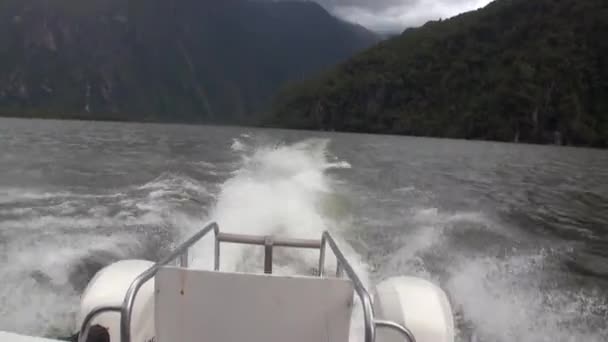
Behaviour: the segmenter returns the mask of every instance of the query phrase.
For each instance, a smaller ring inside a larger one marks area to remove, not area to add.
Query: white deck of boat
[[[162,267],[155,277],[156,342],[200,342],[203,333],[206,341],[219,342],[247,341],[252,342],[304,342],[319,341],[348,342],[353,296],[353,285],[349,280],[334,278],[302,277],[250,274],[228,273],[168,267]]]
[[[48,339],[42,338],[29,336],[14,334],[15,333],[4,332],[0,331],[0,341],[5,342],[60,342],[57,340]]]

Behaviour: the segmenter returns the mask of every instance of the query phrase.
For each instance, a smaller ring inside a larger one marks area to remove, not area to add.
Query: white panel
[[[58,340],[54,340],[36,337],[27,336],[10,333],[6,332],[1,332],[0,330],[0,341],[5,342],[59,342]]]
[[[227,273],[166,267],[160,270],[156,276],[155,317],[157,338],[158,342],[314,342],[348,342],[353,295],[353,288],[351,282],[343,279],[302,277],[284,277],[268,275]]]

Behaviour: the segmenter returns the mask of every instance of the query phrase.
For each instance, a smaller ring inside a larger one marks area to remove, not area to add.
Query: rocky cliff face
[[[264,3],[239,0],[206,1],[118,0],[4,0],[0,8],[0,114],[50,116],[76,116],[85,118],[146,119],[173,121],[246,122],[254,120],[253,114],[264,107],[277,89],[288,81],[300,79],[340,61],[377,41],[377,37],[365,29],[337,20],[315,3],[299,2]]]

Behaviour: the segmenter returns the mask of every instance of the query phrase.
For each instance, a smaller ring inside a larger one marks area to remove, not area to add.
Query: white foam
[[[74,331],[75,313],[78,308],[79,295],[70,282],[70,273],[80,260],[100,252],[107,253],[117,258],[126,258],[143,252],[146,248],[134,228],[151,225],[157,226],[180,216],[174,212],[174,206],[182,202],[181,197],[198,197],[207,195],[205,187],[194,180],[184,176],[165,174],[142,186],[125,188],[125,192],[80,194],[68,192],[46,192],[39,189],[24,190],[3,188],[4,200],[18,207],[2,209],[2,214],[10,216],[0,222],[0,233],[8,242],[0,241],[0,280],[0,329],[34,335],[68,336]],[[40,203],[31,204],[31,201],[46,200]],[[15,215],[21,213],[28,215]]]
[[[233,138],[233,142],[231,146],[231,149],[236,152],[241,152],[245,151],[245,146],[240,140],[235,138],[234,140]]]
[[[598,312],[608,312],[608,301],[603,300],[587,290],[557,287],[544,279],[542,271],[547,257],[543,252],[539,254],[510,256],[504,259],[493,257],[485,257],[467,260],[461,267],[456,270],[447,285],[454,302],[462,311],[466,319],[473,324],[477,337],[482,341],[548,341],[605,341],[608,333],[608,328],[594,329],[589,323]]]
[[[145,190],[151,190],[151,197],[162,195],[162,192],[169,193],[177,193],[187,191],[191,191],[203,195],[208,195],[208,193],[204,186],[199,182],[189,177],[182,175],[170,173],[163,173],[162,175],[143,185],[138,187],[138,189]]]
[[[223,184],[217,201],[212,212],[212,219],[219,223],[222,231],[266,235],[274,235],[318,239],[324,231],[332,226],[323,215],[320,206],[322,197],[331,191],[330,179],[325,172],[328,168],[343,167],[343,163],[330,163],[325,159],[327,140],[308,140],[296,144],[270,147],[259,147],[250,154],[243,155],[242,167],[237,170],[232,177]],[[222,251],[222,269],[233,270],[242,267],[243,255],[247,249],[239,246],[227,246]],[[308,260],[310,265],[314,265],[313,260]]]
[[[92,251],[108,251],[118,256],[125,256],[138,247],[139,243],[135,236],[127,234],[115,234],[111,236],[98,236],[93,239],[87,234],[59,234],[23,235],[13,240],[0,255],[6,262],[0,270],[0,277],[3,281],[0,291],[0,329],[40,336],[50,335],[61,336],[69,336],[75,329],[75,316],[78,308],[79,296],[69,282],[70,263],[84,258]]]
[[[563,271],[556,268],[554,258],[560,254],[531,243],[518,248],[520,242],[513,239],[512,234],[481,212],[443,212],[436,208],[414,208],[409,218],[410,230],[401,236],[397,245],[402,245],[387,260],[383,267],[383,274],[412,274],[440,283],[448,293],[456,310],[457,317],[461,324],[459,328],[473,331],[477,341],[509,342],[514,341],[532,342],[541,341],[606,341],[608,337],[608,326],[597,327],[598,313],[608,313],[608,299],[602,299],[591,287],[575,289],[569,284],[551,278]],[[457,245],[464,240],[475,239],[479,233],[501,239],[501,249],[475,250],[469,245],[465,254]],[[458,331],[460,341],[469,341],[470,332]],[[510,240],[513,248],[507,248]]]

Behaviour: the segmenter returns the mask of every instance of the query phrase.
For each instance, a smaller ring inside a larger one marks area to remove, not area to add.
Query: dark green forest
[[[246,124],[258,122],[257,113],[268,105],[277,91],[286,81],[305,79],[378,42],[379,37],[362,27],[341,21],[313,2],[266,2],[239,0],[206,1],[188,0],[1,0],[0,8],[0,115],[92,119],[137,120]]]
[[[463,14],[448,20],[430,22],[420,28],[407,30],[398,36],[383,42],[316,78],[286,86],[277,97],[266,121],[267,125],[293,128],[400,134],[457,138],[599,146],[608,147],[608,0],[498,0],[482,9]]]

